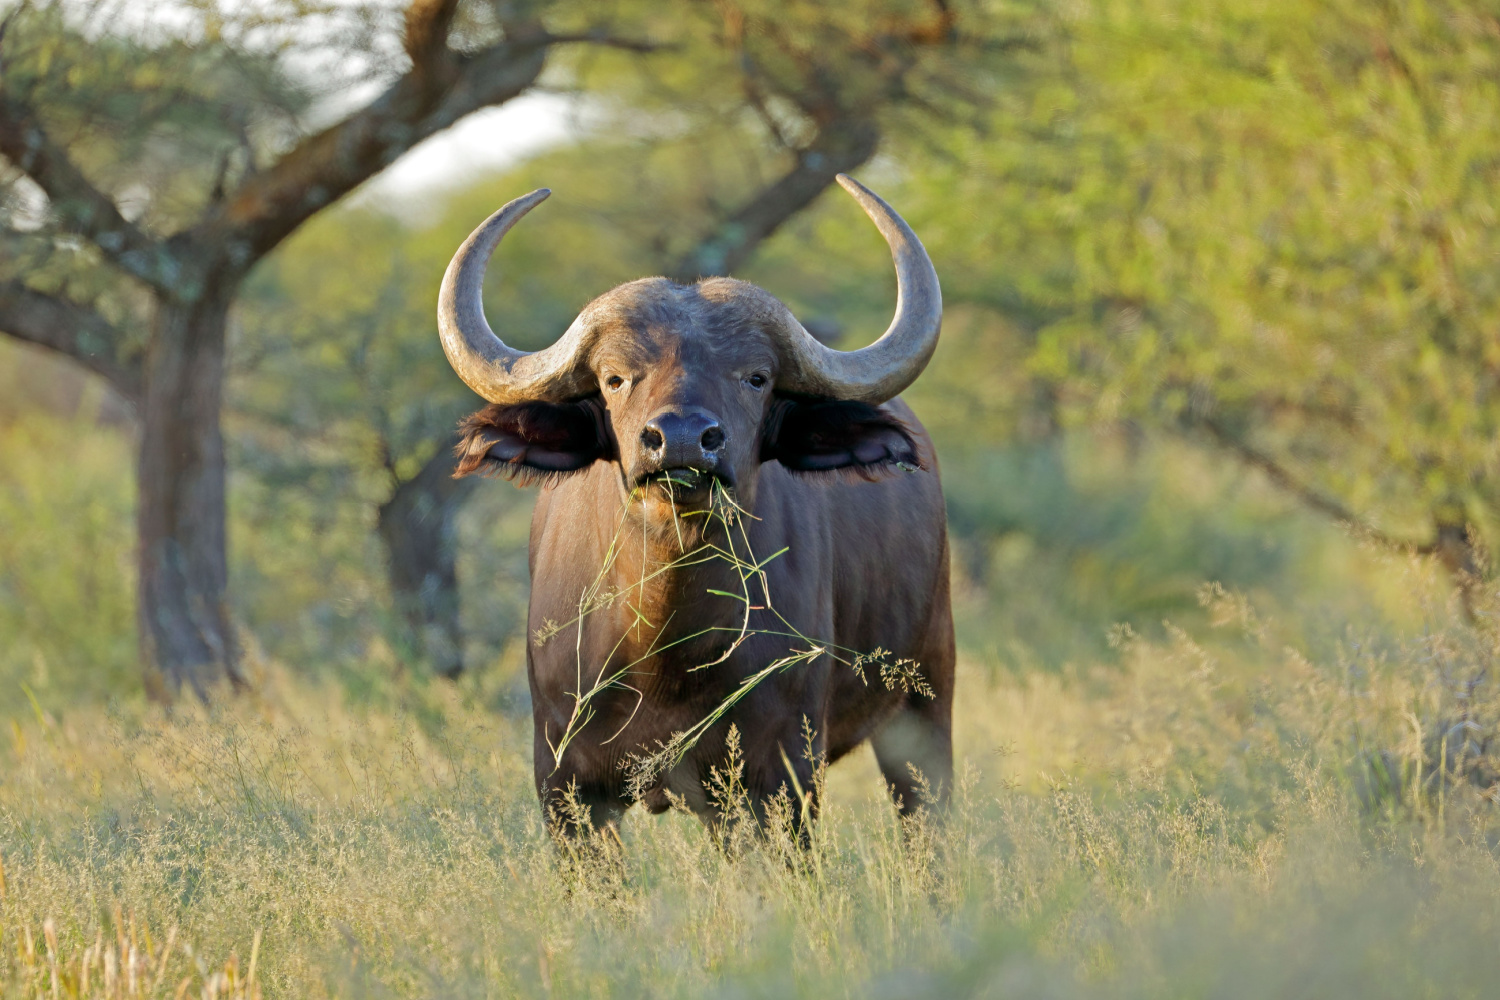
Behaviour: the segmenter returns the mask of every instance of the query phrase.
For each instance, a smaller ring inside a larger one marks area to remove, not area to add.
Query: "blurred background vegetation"
[[[1313,882],[1346,885],[1337,912],[1428,906],[1493,862],[1491,742],[1495,585],[1488,554],[1500,531],[1500,7],[1489,0],[1286,0],[1278,3],[947,0],[540,3],[180,3],[76,3],[13,6],[0,47],[0,573],[0,716],[14,721],[0,780],[0,846],[18,927],[75,891],[78,940],[136,890],[162,931],[176,920],[242,956],[275,901],[222,928],[188,897],[117,874],[17,895],[17,857],[43,872],[47,837],[86,857],[102,810],[130,829],[198,801],[236,759],[233,716],[262,765],[207,825],[206,844],[280,844],[258,816],[320,814],[278,768],[353,751],[307,741],[319,711],[405,746],[405,718],[433,744],[493,725],[502,750],[450,754],[441,782],[498,781],[511,797],[388,789],[329,821],[366,824],[396,808],[415,844],[422,810],[522,815],[523,778],[525,555],[531,495],[502,483],[448,480],[454,422],[479,405],[444,362],[432,319],[442,268],[471,227],[506,200],[545,184],[555,196],[500,248],[486,298],[491,324],[516,346],[548,344],[590,298],[623,279],[734,272],[779,294],[818,335],[846,349],[873,340],[893,308],[887,251],[831,177],[855,171],[909,219],[935,258],[948,310],[935,361],[906,396],[937,440],[949,508],[964,696],[959,749],[983,775],[972,801],[1002,805],[958,855],[1009,867],[1004,889],[903,890],[923,930],[880,960],[916,968],[935,947],[934,978],[885,980],[890,993],[949,995],[989,969],[942,921],[977,912],[997,954],[1023,954],[1035,995],[1079,995],[1052,963],[1153,995],[1153,983],[1205,982],[1200,995],[1234,995],[1233,978],[1195,980],[1191,918],[1154,909],[1165,849],[1145,828],[1227,814],[1195,829],[1196,912],[1258,908],[1321,924],[1326,911],[1249,887],[1316,868],[1306,831],[1364,829]],[[465,111],[541,95],[570,125],[554,143],[501,170],[402,191],[369,179]],[[153,582],[142,512],[161,508],[200,519],[168,543],[201,554],[231,642],[177,653],[165,625],[179,593]],[[209,441],[178,493],[136,475],[183,426]],[[243,688],[183,731],[144,700],[229,678]],[[324,137],[377,112],[387,127],[357,172],[316,158]],[[1437,939],[1395,919],[1325,944],[1347,956],[1392,933],[1429,958]],[[180,284],[197,260],[223,320],[180,337],[170,320],[206,297]],[[1409,874],[1453,828],[1471,853],[1435,887]],[[670,827],[639,891],[670,895],[687,828]],[[748,954],[767,961],[813,916],[788,902]],[[859,927],[869,951],[796,974],[807,990],[881,953],[878,928]],[[315,919],[317,948],[340,950],[337,927],[384,919],[330,908]],[[139,754],[147,730],[177,749],[134,770],[88,761]],[[1384,983],[1437,983],[1454,966],[1416,957]],[[183,382],[174,355],[223,373],[222,392]],[[1066,861],[1029,875],[1019,858],[1066,840]],[[587,938],[596,961],[618,961],[619,928]],[[1132,913],[1155,912],[1140,959],[1130,959]],[[1393,869],[1374,876],[1356,860],[1376,841]],[[219,481],[221,505],[178,502]],[[861,865],[855,820],[842,861]],[[1469,930],[1495,925],[1492,896]],[[282,965],[284,989],[313,966]],[[517,818],[504,837],[540,837]],[[575,955],[576,992],[593,988]]]

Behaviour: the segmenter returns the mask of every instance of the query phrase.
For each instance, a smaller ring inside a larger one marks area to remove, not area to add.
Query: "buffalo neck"
[[[624,498],[610,534],[597,537],[596,565],[603,568],[598,583],[600,608],[585,621],[591,644],[606,644],[615,651],[611,659],[617,663],[655,662],[655,672],[673,674],[714,660],[733,643],[745,619],[746,601],[729,595],[742,595],[747,587],[732,557],[750,561],[743,530],[720,515],[687,512],[675,518],[659,506],[642,502],[638,496]],[[749,589],[753,604],[760,587],[752,580]]]

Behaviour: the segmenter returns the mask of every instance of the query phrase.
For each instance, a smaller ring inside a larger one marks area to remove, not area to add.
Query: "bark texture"
[[[142,659],[148,666],[148,690],[161,698],[187,685],[202,698],[225,679],[237,687],[244,684],[228,607],[228,572],[226,546],[225,452],[220,420],[224,366],[225,330],[231,289],[217,289],[219,293],[190,304],[160,304],[146,364],[145,391],[140,405],[141,429],[138,463],[138,620]]]
[[[472,494],[478,479],[453,479],[455,437],[447,441],[413,478],[399,483],[388,500],[379,507],[378,532],[388,557],[388,578],[403,645],[411,654],[441,675],[455,679],[465,669],[456,558],[455,519],[466,498]]]

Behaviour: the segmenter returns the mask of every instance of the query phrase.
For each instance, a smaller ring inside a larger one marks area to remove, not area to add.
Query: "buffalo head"
[[[490,472],[525,480],[575,473],[601,460],[616,463],[624,494],[642,496],[658,516],[705,501],[715,480],[733,490],[745,506],[753,502],[760,464],[771,459],[796,472],[846,471],[872,477],[895,465],[919,465],[917,450],[901,418],[882,406],[917,378],[936,348],[942,304],[937,276],[922,245],[904,221],[878,196],[842,174],[837,180],[862,206],[891,247],[899,283],[895,316],[884,336],[866,348],[843,353],[817,341],[778,299],[754,285],[727,278],[709,278],[688,286],[653,277],[621,285],[589,303],[555,345],[531,354],[511,349],[491,330],[482,311],[481,288],[487,261],[509,228],[551,193],[544,188],[506,204],[472,233],[456,253],[441,285],[438,315],[442,345],[456,373],[491,405],[464,422],[457,473]]]

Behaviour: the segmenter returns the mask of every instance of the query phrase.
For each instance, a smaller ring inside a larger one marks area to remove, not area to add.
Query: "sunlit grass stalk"
[[[557,629],[578,625],[575,641],[576,683],[573,708],[564,730],[556,741],[544,734],[557,769],[567,748],[595,717],[592,701],[613,688],[636,694],[638,710],[642,694],[625,680],[642,662],[680,643],[723,628],[718,626],[700,630],[657,648],[655,641],[667,628],[664,621],[645,654],[609,673],[601,668],[593,684],[585,689],[582,649],[583,621],[590,615],[632,591],[643,594],[646,583],[665,572],[722,560],[737,574],[742,592],[737,594],[708,587],[708,593],[739,601],[744,606],[741,624],[724,652],[717,659],[689,668],[689,672],[705,669],[724,661],[749,637],[762,632],[750,628],[751,613],[757,609],[769,610],[785,623],[785,618],[773,608],[764,567],[789,550],[785,547],[764,559],[756,559],[744,528],[745,520],[751,517],[716,480],[711,486],[709,510],[702,513],[724,528],[725,546],[706,541],[687,552],[673,502],[673,521],[682,554],[650,572],[643,558],[639,579],[623,591],[611,594],[608,601],[599,598],[603,582],[618,558],[620,534],[627,520],[621,513],[604,561],[594,579],[580,596],[577,616]],[[700,722],[673,736],[663,751],[636,760],[657,762],[635,765],[640,774],[631,778],[631,787],[639,791],[660,773],[659,764],[674,767],[714,724],[767,677],[827,653],[827,645],[816,643],[794,630],[790,633],[811,647],[779,659],[749,677]],[[764,604],[754,605],[750,592],[752,578],[761,581]],[[733,545],[733,531],[738,524],[747,555],[742,556]],[[612,659],[627,636],[629,629],[617,639],[605,663]],[[639,498],[643,506],[642,525],[646,531],[643,492],[628,498],[627,504]],[[634,712],[609,740],[616,739],[634,717]],[[669,500],[675,484],[668,480]],[[644,619],[634,608],[638,622]],[[650,779],[638,776],[650,771]]]

